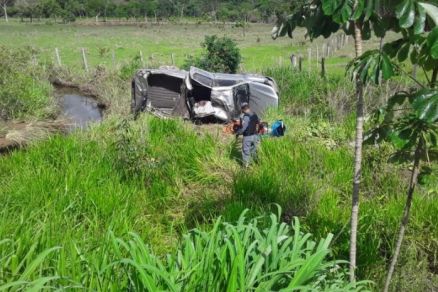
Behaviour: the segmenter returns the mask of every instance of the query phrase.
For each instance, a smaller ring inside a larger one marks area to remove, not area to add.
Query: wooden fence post
[[[299,63],[298,61],[299,67],[299,71],[302,72],[302,61],[303,59],[301,55],[300,55],[298,59]]]
[[[324,77],[326,76],[325,63],[325,59],[323,56],[321,59],[321,76]]]
[[[293,69],[296,69],[297,65],[297,59],[296,55],[292,54],[290,57],[291,62]]]
[[[317,45],[316,50],[316,70],[317,70],[319,59],[319,48]]]
[[[59,52],[59,49],[57,48],[55,48],[55,54],[58,67],[59,66],[63,65],[61,64],[61,60]]]
[[[175,65],[175,62],[174,55],[175,54],[171,53],[171,64],[174,65]]]
[[[81,48],[82,57],[84,68],[86,72],[90,72],[89,71],[88,65],[86,57],[85,50],[84,48]]]
[[[310,48],[308,48],[308,70],[310,75],[311,69],[311,65],[312,49]]]

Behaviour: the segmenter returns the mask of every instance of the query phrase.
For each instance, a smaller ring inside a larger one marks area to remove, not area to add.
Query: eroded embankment
[[[80,85],[56,79],[51,81],[55,88],[54,95],[56,98],[57,117],[53,120],[35,121],[21,121],[3,122],[0,126],[0,153],[6,153],[12,150],[25,146],[32,142],[46,138],[48,135],[56,133],[67,133],[78,128],[86,128],[90,123],[99,122],[103,119],[103,113],[106,106],[103,102],[99,101],[99,96],[91,86],[85,85]]]

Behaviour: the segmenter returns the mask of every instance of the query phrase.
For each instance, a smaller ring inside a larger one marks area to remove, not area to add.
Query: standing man
[[[236,137],[243,134],[242,149],[242,158],[244,166],[248,167],[251,161],[251,159],[255,157],[257,149],[257,145],[259,141],[259,138],[257,134],[257,124],[259,124],[259,119],[257,115],[251,111],[248,103],[242,103],[241,109],[243,116],[241,120],[241,127],[236,133]]]

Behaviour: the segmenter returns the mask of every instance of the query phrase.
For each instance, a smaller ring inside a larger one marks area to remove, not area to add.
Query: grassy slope
[[[280,203],[285,210],[284,220],[299,215],[306,229],[319,236],[332,232],[336,235],[335,250],[341,257],[347,258],[349,204],[352,152],[350,144],[355,118],[349,114],[355,106],[350,99],[352,89],[343,79],[335,78],[326,83],[314,76],[293,75],[288,68],[265,71],[280,83],[283,109],[269,114],[268,121],[283,117],[289,127],[287,137],[276,140],[267,140],[262,143],[260,163],[248,172],[241,171],[235,158],[240,155],[232,138],[221,139],[220,128],[201,129],[178,121],[162,121],[154,119],[142,119],[134,123],[120,125],[121,116],[114,117],[86,133],[78,133],[68,137],[57,137],[10,156],[0,158],[0,204],[5,207],[0,211],[0,238],[11,238],[16,244],[12,247],[19,258],[23,258],[34,242],[38,251],[58,244],[64,247],[61,257],[70,264],[58,268],[63,273],[79,277],[87,271],[78,258],[82,255],[89,259],[103,256],[105,247],[101,245],[110,230],[121,236],[134,230],[159,253],[171,250],[181,231],[199,224],[209,224],[211,218],[222,215],[231,220],[236,218],[244,208],[250,207],[252,215],[269,210],[273,202]],[[92,64],[102,63],[111,57],[99,58],[98,49],[102,44],[111,48],[119,42],[123,48],[116,49],[121,58],[129,59],[141,48],[145,55],[156,51],[169,53],[175,42],[181,42],[181,54],[192,51],[190,45],[201,41],[205,26],[194,34],[183,34],[172,26],[164,26],[161,35],[134,27],[117,27],[33,26],[13,23],[0,32],[0,41],[12,46],[34,45],[43,49],[43,57],[50,58],[55,45],[66,52],[65,62],[79,69],[76,47],[88,44],[96,52],[90,56]],[[385,163],[391,152],[391,147],[367,148],[365,153],[363,194],[365,199],[361,205],[360,260],[362,275],[378,281],[385,267],[384,258],[388,258],[402,208],[406,181],[406,166],[400,167]],[[438,187],[435,174],[418,189],[399,281],[409,289],[426,287],[428,277],[427,266],[436,270],[438,204],[433,199]],[[267,54],[288,57],[290,40],[270,41],[263,30],[258,31],[252,26],[253,31],[240,44],[246,60],[254,59],[252,69],[269,64]],[[118,113],[129,105],[129,95],[111,88],[111,77],[100,85],[108,84],[106,95],[116,98],[111,106]],[[239,30],[226,32],[238,38]],[[141,44],[131,43],[134,36]],[[221,31],[210,27],[209,33]],[[336,62],[340,74],[344,69]],[[260,45],[255,39],[260,34]]]
[[[271,112],[266,119],[284,118],[289,128],[286,137],[279,139],[267,139],[262,142],[259,163],[245,173],[238,166],[238,144],[231,137],[222,137],[220,126],[199,127],[176,120],[162,120],[144,117],[135,122],[121,122],[121,117],[113,117],[88,132],[79,132],[68,137],[56,137],[28,149],[0,159],[0,203],[3,207],[1,212],[0,237],[13,239],[15,252],[20,259],[35,241],[39,251],[52,246],[63,246],[62,261],[71,263],[70,267],[63,267],[60,273],[80,278],[85,272],[78,262],[78,250],[89,262],[102,257],[102,243],[111,229],[117,236],[126,237],[128,232],[135,231],[159,253],[172,250],[181,232],[198,225],[209,225],[210,219],[223,215],[226,219],[235,220],[244,208],[250,208],[252,215],[271,210],[273,203],[279,203],[285,211],[283,219],[289,221],[294,216],[300,216],[305,229],[321,237],[332,231],[336,237],[334,250],[342,258],[347,258],[349,208],[350,204],[352,149],[350,144],[353,128],[330,117],[323,120],[318,117],[327,115],[319,107],[320,100],[308,100],[307,107],[312,112],[306,117],[295,117],[279,112]],[[362,275],[378,281],[385,267],[384,258],[389,256],[402,207],[406,185],[405,168],[385,163],[391,152],[391,147],[385,146],[381,149],[367,148],[365,152],[363,195],[359,241],[359,259]],[[436,180],[430,178],[418,189],[403,262],[401,283],[407,287],[425,287],[428,280],[426,256],[433,257],[436,251],[438,205],[432,196],[438,186]],[[289,100],[288,105],[309,93],[294,85],[294,81],[303,85],[305,81],[289,75],[280,83],[281,89],[298,98]],[[332,95],[337,81],[332,79],[326,87],[317,90]],[[417,263],[415,274],[408,270],[411,262]],[[310,89],[319,80],[310,78],[307,85]],[[429,264],[437,266],[431,257]],[[275,74],[286,76],[284,72]]]

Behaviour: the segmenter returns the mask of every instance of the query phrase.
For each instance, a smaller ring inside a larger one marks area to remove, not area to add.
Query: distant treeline
[[[94,17],[98,20],[106,20],[106,18],[136,18],[149,19],[153,21],[162,19],[175,18],[194,17],[208,21],[260,22],[268,22],[275,19],[275,14],[293,10],[302,4],[303,0],[296,1],[284,0],[135,0],[131,1],[117,0],[0,0],[0,4],[3,9],[0,11],[0,15],[12,17],[18,17],[32,21],[37,18],[48,18],[61,19],[65,22],[70,22],[74,21],[79,17]]]

